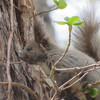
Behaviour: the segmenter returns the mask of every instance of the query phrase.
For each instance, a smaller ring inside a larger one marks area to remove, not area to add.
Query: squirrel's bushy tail
[[[83,11],[81,15],[82,20],[84,20],[85,24],[83,26],[75,28],[74,30],[73,28],[72,37],[72,43],[74,44],[75,48],[76,48],[81,51],[87,54],[93,58],[97,61],[99,61],[100,59],[100,20],[96,17],[96,13],[94,9],[92,8],[93,9],[88,9]]]

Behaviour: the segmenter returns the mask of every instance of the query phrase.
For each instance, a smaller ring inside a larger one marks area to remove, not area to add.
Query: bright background
[[[90,1],[94,6],[95,4],[97,8],[100,8],[99,5],[100,7],[100,0],[66,0],[67,4],[68,4],[66,8],[63,10],[57,10],[50,12],[50,14],[52,21],[63,21],[64,17],[69,16],[67,17],[77,16],[79,11],[80,11],[84,8],[86,8],[89,4]],[[68,29],[67,25],[59,25],[55,23],[53,23],[54,28],[55,32],[55,37],[57,42],[61,47],[65,47],[66,42],[67,44],[68,36]],[[51,6],[54,5],[52,1],[53,0],[48,0],[48,4]],[[99,14],[100,13],[100,9],[98,9]]]

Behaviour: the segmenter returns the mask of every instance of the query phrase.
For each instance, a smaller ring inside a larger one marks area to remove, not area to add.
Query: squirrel
[[[96,15],[94,12],[90,11],[85,11],[82,16],[82,18],[84,21],[84,26],[80,26],[72,30],[72,39],[71,44],[68,51],[64,57],[56,66],[58,68],[66,68],[77,67],[81,67],[85,65],[88,65],[93,64],[100,60],[100,56],[99,52],[100,46],[99,34],[100,36],[99,30],[100,22],[96,19]],[[22,51],[20,55],[20,58],[24,61],[30,64],[35,64],[40,65],[43,69],[43,70],[47,71],[47,73],[48,75],[50,71],[53,63],[54,64],[61,56],[64,51],[64,50],[55,44],[49,36],[46,36],[48,31],[46,29],[45,24],[41,18],[37,16],[37,17],[34,18],[34,36],[35,38],[30,41]],[[71,92],[73,88],[74,89],[81,89],[85,82],[86,83],[91,83],[100,80],[100,69],[96,69],[96,70],[90,72],[79,82],[73,86],[71,88],[66,90],[65,96],[65,100],[100,100],[100,86],[97,86],[99,93],[97,97],[96,98],[92,98],[87,94],[81,93],[81,96],[77,96],[80,94],[78,92],[74,93]],[[66,71],[68,72],[55,71],[55,79],[57,82],[58,86],[62,85],[64,83],[74,76],[77,71]],[[52,62],[52,64],[49,58],[48,60],[48,55],[41,49],[40,44],[42,44],[45,49],[50,56]],[[45,65],[47,66],[44,66]]]

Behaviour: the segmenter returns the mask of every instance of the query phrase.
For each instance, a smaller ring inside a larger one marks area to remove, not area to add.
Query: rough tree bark
[[[14,23],[13,27],[14,27],[13,37],[11,45],[10,56],[11,54],[10,61],[14,63],[12,63],[10,64],[11,68],[10,69],[10,73],[12,81],[18,83],[23,84],[33,90],[34,93],[36,94],[37,98],[25,90],[20,87],[16,86],[12,86],[12,100],[49,100],[49,92],[48,92],[50,88],[49,87],[46,83],[43,78],[44,76],[40,69],[39,71],[38,65],[33,67],[32,66],[25,63],[21,63],[17,64],[15,63],[20,62],[19,53],[20,51],[26,44],[31,38],[33,36],[34,28],[33,30],[34,22],[33,16],[34,14],[34,1],[32,0],[13,0],[14,4],[14,8],[13,15],[14,19],[13,23]],[[11,3],[10,5],[10,0],[0,0],[0,82],[6,82],[8,81],[7,76],[6,69],[7,51],[7,45],[10,34],[10,13],[11,8],[10,10]],[[0,100],[7,100],[7,94],[8,86],[6,85],[4,86],[0,84]]]

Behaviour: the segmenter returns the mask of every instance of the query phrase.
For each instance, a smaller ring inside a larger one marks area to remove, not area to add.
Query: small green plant
[[[91,90],[90,88],[89,94],[91,98],[95,98],[98,94],[98,89],[96,88],[92,88]]]
[[[74,16],[70,18],[68,17],[66,17],[65,16],[64,21],[55,21],[56,23],[62,25],[66,25],[67,24],[69,26],[74,26],[72,25],[77,26],[83,25],[84,22],[83,21],[79,21],[80,17],[76,16]],[[63,9],[67,7],[67,2],[66,4],[65,0],[53,0],[55,4],[56,4],[58,9]]]
[[[80,26],[84,24],[84,22],[83,21],[79,21],[80,17],[76,16],[74,16],[70,18],[69,17],[65,17],[64,20],[65,21],[55,21],[56,23],[62,25],[66,25],[66,24],[71,27],[74,25],[75,26]],[[56,4],[58,9],[63,9],[67,7],[67,2],[66,4],[65,0],[53,0],[55,4]]]
[[[87,85],[86,83],[85,87],[84,85],[82,89],[84,93],[89,94],[91,98],[96,98],[98,94],[99,93],[97,88],[90,88],[88,83]]]
[[[54,2],[57,6],[58,9],[63,9],[67,7],[67,2],[66,4],[65,0],[54,0]]]
[[[67,24],[69,26],[74,26],[72,25],[76,26],[80,26],[84,24],[84,22],[82,21],[80,21],[80,17],[76,16],[74,16],[70,18],[69,17],[65,17],[64,20],[65,21],[55,21],[56,23],[62,25],[66,25]]]

